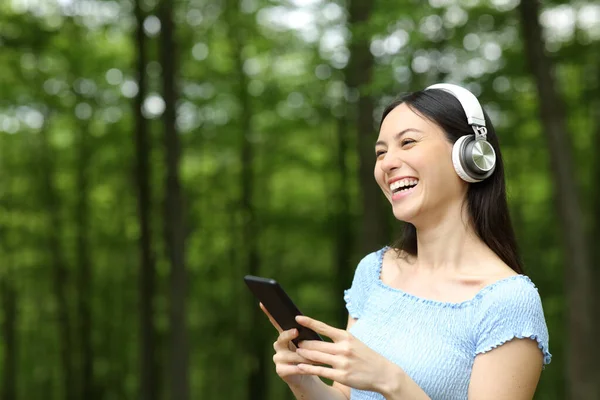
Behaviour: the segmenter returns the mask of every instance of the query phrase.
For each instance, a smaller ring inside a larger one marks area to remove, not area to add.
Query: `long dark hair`
[[[494,148],[497,157],[495,171],[490,177],[481,182],[468,184],[467,201],[468,213],[477,235],[512,269],[519,274],[523,274],[523,269],[514,232],[510,218],[506,195],[504,167],[497,136],[489,117],[484,110],[487,130],[487,139]],[[382,116],[380,126],[387,115],[398,106],[404,103],[413,111],[441,127],[450,143],[454,143],[460,136],[473,134],[472,128],[468,125],[465,113],[459,101],[451,94],[439,89],[430,89],[423,91],[418,91],[403,96],[386,107]],[[400,237],[392,246],[398,251],[403,251],[413,256],[417,256],[417,234],[415,226],[404,222]]]

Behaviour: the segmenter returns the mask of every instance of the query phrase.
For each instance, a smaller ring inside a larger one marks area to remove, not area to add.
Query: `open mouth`
[[[413,188],[419,183],[418,179],[406,178],[408,179],[397,180],[399,181],[393,182],[390,186],[390,190],[393,196],[393,194],[400,193],[408,191]]]

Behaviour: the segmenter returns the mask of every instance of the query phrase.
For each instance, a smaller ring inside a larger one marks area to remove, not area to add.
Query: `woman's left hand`
[[[300,324],[311,329],[320,334],[332,339],[333,343],[324,341],[308,340],[300,342],[297,353],[305,358],[326,366],[303,364],[297,364],[303,374],[315,375],[338,382],[342,384],[356,389],[372,391],[382,393],[387,391],[387,387],[403,373],[401,368],[367,346],[346,330],[334,328],[324,323],[305,316],[297,316],[296,321]]]

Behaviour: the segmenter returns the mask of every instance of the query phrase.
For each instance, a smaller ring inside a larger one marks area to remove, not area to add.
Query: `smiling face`
[[[391,204],[394,214],[397,219],[411,223],[416,226],[441,218],[450,207],[460,206],[465,199],[468,186],[457,175],[454,171],[451,159],[452,146],[441,127],[411,110],[404,102],[392,110],[383,121],[375,149],[377,156],[374,173],[376,181]]]

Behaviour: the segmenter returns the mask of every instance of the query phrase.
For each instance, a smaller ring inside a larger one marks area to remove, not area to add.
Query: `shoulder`
[[[354,273],[354,276],[350,287],[344,291],[344,299],[348,310],[351,317],[356,319],[360,317],[365,304],[378,280],[378,276],[383,255],[387,248],[385,247],[377,251],[372,252],[364,256],[359,262]]]
[[[356,268],[356,274],[361,274],[372,275],[376,274],[379,270],[382,264],[383,259],[389,251],[389,247],[386,246],[376,251],[367,254],[360,259]]]
[[[487,352],[494,348],[515,338],[528,338],[536,340],[539,348],[543,350],[545,363],[550,363],[550,354],[548,350],[549,336],[540,295],[537,288],[528,276],[522,275],[513,275],[493,283],[482,290],[477,297],[474,312],[474,318],[477,347],[477,353]]]
[[[541,300],[538,289],[528,276],[517,274],[512,274],[500,278],[490,283],[482,289],[479,295],[478,307],[482,309],[493,308],[524,308],[535,305],[541,305]]]
[[[459,275],[458,280],[465,290],[472,294],[468,297],[474,299],[469,303],[473,303],[478,306],[485,306],[511,299],[510,293],[514,291],[524,294],[536,294],[537,290],[532,281],[525,275],[519,274],[512,269],[505,263],[497,257],[492,257],[473,263]]]
[[[469,397],[486,398],[492,393],[499,398],[532,398],[544,366],[550,363],[552,356],[549,351],[549,337],[538,289],[526,275],[514,275],[491,285],[482,295],[476,309],[476,321],[474,342],[475,355],[469,388]]]
[[[544,319],[542,303],[538,290],[530,278],[524,275],[512,275],[496,281],[483,288],[476,297],[476,321],[480,323],[490,319],[497,321],[501,319],[503,324],[508,324],[514,321],[517,323],[526,319]]]

